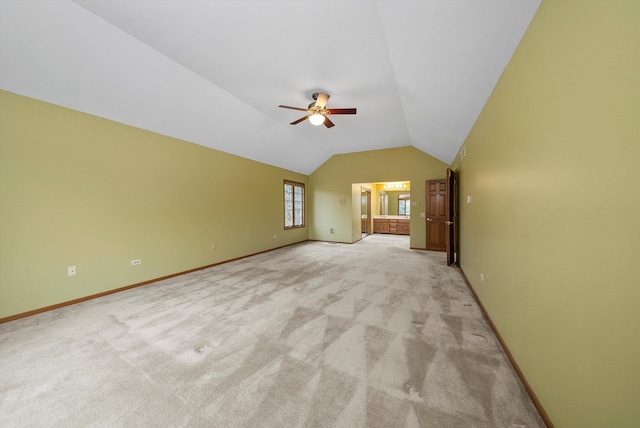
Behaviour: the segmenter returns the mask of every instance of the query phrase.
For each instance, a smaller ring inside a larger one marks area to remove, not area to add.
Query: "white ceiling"
[[[452,161],[474,123],[536,11],[541,0],[383,0],[377,1],[199,0],[0,0],[0,88],[13,92],[309,175],[334,154],[412,145],[448,164]],[[319,91],[330,93],[329,108],[357,107],[356,116],[331,116],[335,128],[315,127],[306,121],[293,127],[288,124],[305,113],[276,107],[280,104],[305,107],[312,101],[311,94]]]

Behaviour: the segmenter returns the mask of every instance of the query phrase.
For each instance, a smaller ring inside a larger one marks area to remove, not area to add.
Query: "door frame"
[[[364,213],[361,207],[361,215],[366,214],[365,229],[364,234],[367,236],[372,233],[372,220],[371,209],[372,211],[371,202],[371,189],[361,186],[361,203],[362,201],[362,196],[365,195],[365,200],[366,208]]]
[[[367,219],[365,229],[366,227],[366,234],[368,235],[372,234],[372,219],[371,208],[372,210],[371,203],[371,198],[372,198],[370,189],[365,188],[366,196],[366,205]]]
[[[459,230],[458,207],[458,176],[457,172],[447,168],[446,185],[445,210],[445,224],[447,229],[445,238],[445,242],[447,257],[447,266],[459,265]]]

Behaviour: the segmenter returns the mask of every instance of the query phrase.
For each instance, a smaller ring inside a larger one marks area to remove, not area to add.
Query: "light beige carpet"
[[[544,427],[541,420],[457,269],[447,267],[443,253],[410,250],[407,236],[372,235],[353,245],[310,242],[292,246],[68,307],[0,325],[0,427],[264,427]]]

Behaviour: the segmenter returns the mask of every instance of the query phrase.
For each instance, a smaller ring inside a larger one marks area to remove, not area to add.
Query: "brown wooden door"
[[[446,179],[441,180],[430,180],[426,182],[426,215],[427,243],[426,248],[429,250],[446,251],[446,227],[445,223],[446,219]]]
[[[458,191],[457,184],[458,184],[456,172],[447,168],[446,191],[445,226],[446,228],[445,244],[447,255],[447,265],[458,264],[458,218],[457,214],[458,210]]]

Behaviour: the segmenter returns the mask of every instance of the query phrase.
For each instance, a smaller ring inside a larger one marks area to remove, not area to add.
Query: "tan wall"
[[[461,194],[461,265],[556,427],[637,427],[640,419],[640,282],[637,266],[640,247],[640,1],[604,1],[565,2],[544,0],[512,59],[466,141],[467,156],[452,166],[459,169]],[[489,275],[489,281],[482,283],[479,274]],[[465,204],[465,195],[472,195],[472,204]]]
[[[340,242],[354,242],[360,238],[360,219],[354,217],[359,215],[360,183],[411,181],[411,201],[420,201],[420,206],[412,207],[410,244],[412,248],[426,248],[426,233],[425,218],[420,217],[420,213],[425,211],[425,180],[445,178],[447,165],[440,161],[413,147],[399,148],[335,155],[310,175],[309,181],[312,192],[309,210],[309,239]],[[329,232],[332,227],[335,231],[334,235]],[[356,192],[354,183],[358,184]]]
[[[307,183],[306,176],[6,92],[0,93],[0,318],[9,316],[284,245],[308,239],[307,229],[283,231],[283,179]],[[67,266],[77,266],[77,276],[67,277]],[[142,265],[131,266],[132,259],[142,259]]]

